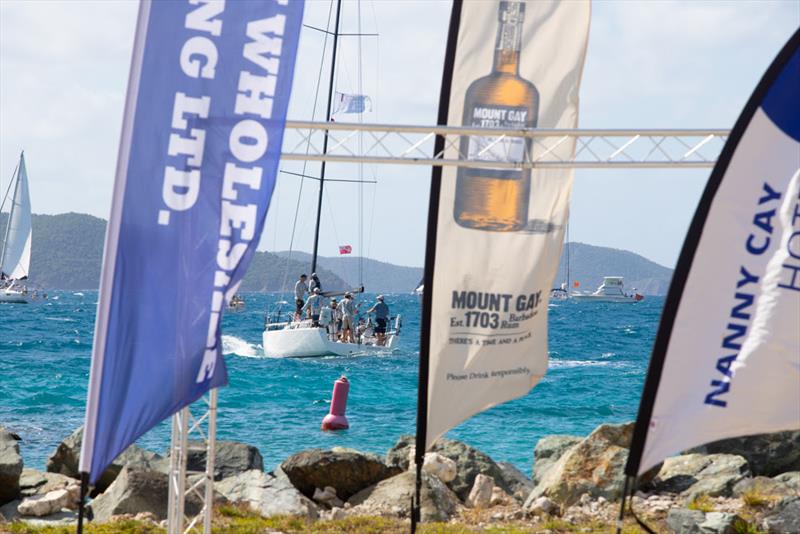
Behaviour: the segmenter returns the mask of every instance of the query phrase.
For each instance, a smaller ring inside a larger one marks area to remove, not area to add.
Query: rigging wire
[[[283,280],[281,284],[281,292],[286,286],[289,267],[293,250],[293,246],[301,203],[303,186],[305,182],[306,171],[308,160],[304,160],[300,184],[290,238],[289,251],[285,264]],[[312,113],[311,120],[313,121],[316,115],[319,95],[319,90],[325,63],[325,55],[328,43],[328,33],[326,33],[324,39],[323,46],[312,108]],[[333,7],[335,0],[331,0],[329,8],[328,19],[326,25],[326,30],[330,29]],[[311,139],[309,135],[306,145],[306,155],[310,152]]]

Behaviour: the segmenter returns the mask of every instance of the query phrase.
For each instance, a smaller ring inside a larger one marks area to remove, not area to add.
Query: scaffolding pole
[[[170,455],[167,534],[203,533],[210,534],[214,497],[214,471],[216,440],[217,389],[215,388],[194,405],[196,410],[200,408],[200,413],[196,414],[188,407],[183,408],[173,416]],[[204,471],[188,471],[187,464],[190,452],[204,453],[206,462]],[[187,498],[191,499],[192,510],[200,508],[196,514],[186,514]],[[190,441],[192,437],[197,439]]]

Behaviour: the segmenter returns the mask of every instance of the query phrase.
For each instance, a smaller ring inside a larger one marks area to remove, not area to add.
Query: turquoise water
[[[227,314],[223,322],[224,340],[230,383],[219,395],[218,437],[257,445],[269,470],[289,454],[305,448],[343,446],[384,454],[402,433],[415,433],[420,300],[412,295],[391,295],[386,298],[394,313],[403,313],[405,323],[399,350],[384,356],[293,360],[264,358],[260,348],[264,308],[281,297],[277,295],[248,294],[246,311]],[[545,379],[526,396],[475,416],[447,434],[483,450],[497,461],[510,461],[529,474],[536,440],[549,433],[585,434],[601,423],[634,419],[650,352],[664,298],[651,297],[633,306],[569,301],[550,305],[550,369]],[[97,294],[89,292],[52,292],[50,301],[24,305],[0,305],[0,424],[21,435],[25,466],[42,469],[49,455],[66,435],[83,422]],[[322,433],[318,427],[326,412],[333,381],[344,373],[352,382],[347,414],[352,428],[338,433]],[[164,422],[140,439],[139,445],[163,453],[169,442],[169,426]]]

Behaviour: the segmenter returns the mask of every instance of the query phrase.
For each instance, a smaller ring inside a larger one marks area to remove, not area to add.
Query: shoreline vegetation
[[[615,527],[633,424],[602,424],[587,436],[545,436],[535,445],[532,477],[459,441],[440,438],[426,455],[423,472],[422,533],[455,534],[478,532],[526,533],[611,532]],[[414,489],[413,436],[401,436],[384,457],[344,448],[302,450],[288,457],[273,472],[264,472],[260,451],[251,445],[230,441],[216,443],[214,532],[345,533],[407,533],[410,504]],[[632,502],[635,514],[657,532],[711,534],[800,533],[800,430],[724,440],[673,456],[643,476]],[[0,427],[0,533],[74,533],[78,490],[77,467],[82,431],[77,429],[58,446],[48,460],[45,472],[24,468],[24,444],[17,435]],[[132,445],[106,470],[93,490],[90,507],[94,518],[85,532],[101,534],[114,532],[163,533],[166,519],[168,458]],[[200,476],[205,464],[203,447],[189,454],[188,471]],[[644,532],[629,512],[622,532]],[[198,513],[200,503],[187,497],[187,513]]]

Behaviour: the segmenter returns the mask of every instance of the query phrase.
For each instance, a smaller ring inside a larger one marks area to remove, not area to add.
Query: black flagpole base
[[[83,521],[85,510],[85,505],[88,493],[89,479],[89,474],[81,471],[80,476],[80,497],[78,505],[78,513],[77,534],[83,534]]]

